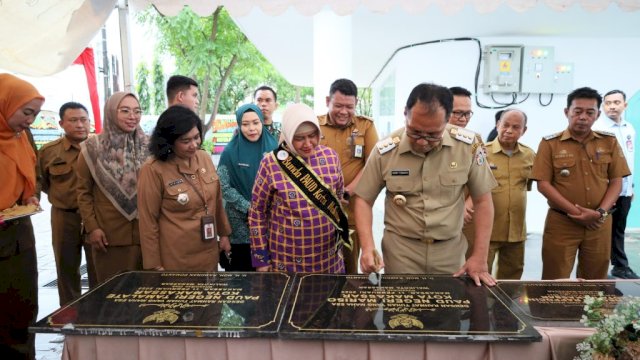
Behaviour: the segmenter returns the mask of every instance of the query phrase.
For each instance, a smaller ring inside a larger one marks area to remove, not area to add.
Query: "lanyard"
[[[183,177],[185,178],[187,183],[192,187],[195,193],[199,196],[203,203],[204,204],[205,214],[208,215],[208,208],[207,203],[205,197],[205,193],[204,186],[200,180],[200,182],[202,189],[202,194],[197,188],[189,179],[190,178],[194,180],[196,175],[188,175],[184,173],[182,173]],[[197,170],[195,174],[198,174]]]

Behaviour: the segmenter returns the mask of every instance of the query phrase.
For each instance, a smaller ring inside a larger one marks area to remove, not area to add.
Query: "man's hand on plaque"
[[[496,281],[493,277],[488,271],[487,263],[486,260],[479,259],[478,257],[471,256],[465,263],[457,272],[453,274],[454,277],[458,277],[465,274],[469,276],[474,282],[477,286],[481,286],[483,283],[488,286],[496,286]]]

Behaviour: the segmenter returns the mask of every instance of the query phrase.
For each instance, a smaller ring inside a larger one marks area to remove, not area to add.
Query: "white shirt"
[[[620,196],[632,196],[633,192],[633,187],[632,185],[634,169],[634,153],[636,141],[636,133],[634,128],[631,123],[621,118],[621,123],[617,123],[605,115],[603,113],[593,126],[593,130],[603,130],[615,134],[616,138],[622,149],[628,166],[632,174],[622,178],[622,188]]]

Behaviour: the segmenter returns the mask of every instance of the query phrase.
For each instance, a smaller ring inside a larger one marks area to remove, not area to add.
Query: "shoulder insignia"
[[[551,134],[543,137],[544,140],[550,140],[560,136],[564,132],[556,132],[558,133]]]
[[[472,144],[474,139],[476,135],[475,133],[469,130],[463,128],[457,127],[451,127],[449,131],[451,136],[455,139],[459,141],[461,141],[468,144]]]
[[[42,145],[41,149],[39,150],[44,150],[60,143],[61,143],[63,138],[62,137],[57,139],[56,139],[52,141],[46,143]]]
[[[356,115],[356,118],[363,120],[374,122],[373,118],[367,117],[369,116],[360,115]]]
[[[594,130],[595,133],[602,135],[615,137],[615,134],[611,132],[604,130]]]
[[[395,148],[400,141],[400,139],[398,136],[391,138],[386,138],[376,143],[376,146],[380,154],[383,154]]]

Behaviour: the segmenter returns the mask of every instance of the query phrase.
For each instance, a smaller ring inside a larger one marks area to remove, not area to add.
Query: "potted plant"
[[[619,359],[623,360],[632,359],[640,359],[640,307],[640,297],[630,296],[624,296],[613,310],[605,309],[605,296],[601,292],[597,297],[585,296],[585,311],[580,322],[586,326],[595,328],[596,332],[575,346],[580,355],[574,359],[579,360],[591,359],[598,360]]]

